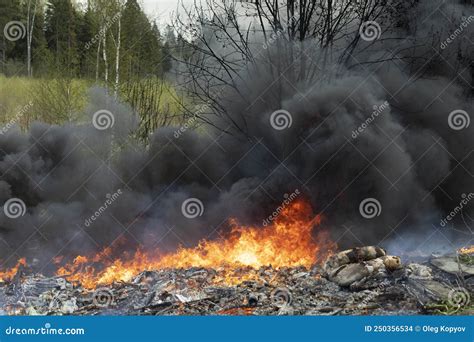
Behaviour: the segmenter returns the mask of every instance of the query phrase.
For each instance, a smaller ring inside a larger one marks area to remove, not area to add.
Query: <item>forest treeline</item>
[[[89,89],[93,86],[103,87],[112,95],[131,106],[132,110],[140,117],[140,126],[137,132],[139,138],[145,140],[158,127],[175,122],[181,107],[182,97],[166,76],[172,66],[172,55],[180,54],[185,41],[170,25],[164,26],[146,15],[137,0],[0,0],[0,27],[2,31],[0,42],[0,123],[13,120],[23,129],[27,129],[35,120],[53,124],[85,120],[82,113],[87,103]]]
[[[160,30],[157,22],[147,17],[137,0],[87,0],[87,2],[77,2],[70,0],[1,0],[0,5],[0,27],[7,29],[5,25],[17,20],[22,39],[10,41],[7,34],[2,35],[0,46],[2,63],[0,72],[6,76],[21,75],[40,77],[52,75],[62,75],[72,77],[99,80],[109,84],[113,84],[131,79],[152,76],[161,76],[171,68],[170,50],[180,38],[176,38],[173,29],[169,27]]]

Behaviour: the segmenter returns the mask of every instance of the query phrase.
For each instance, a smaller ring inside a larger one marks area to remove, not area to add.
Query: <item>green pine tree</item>
[[[56,72],[62,73],[65,72],[70,75],[74,75],[78,72],[80,61],[78,50],[77,37],[77,28],[78,16],[71,0],[49,0],[46,7],[45,24],[45,35],[48,43],[48,47],[52,54],[52,66]]]

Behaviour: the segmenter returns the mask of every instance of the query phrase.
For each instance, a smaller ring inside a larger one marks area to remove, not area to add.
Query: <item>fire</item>
[[[188,268],[192,267],[213,268],[224,268],[229,271],[247,267],[256,269],[270,265],[275,268],[304,266],[308,267],[322,260],[336,248],[324,231],[313,231],[321,222],[321,215],[313,215],[311,206],[303,201],[295,201],[281,211],[280,215],[267,227],[243,226],[233,219],[230,222],[232,228],[230,232],[225,238],[214,241],[203,240],[194,248],[179,248],[175,253],[160,255],[159,251],[148,252],[139,250],[132,254],[125,254],[116,259],[111,259],[112,250],[108,248],[91,257],[77,256],[72,262],[61,267],[57,270],[56,274],[64,277],[70,281],[80,283],[87,288],[91,288],[119,281],[128,281],[141,272],[148,270],[156,270],[168,268]],[[230,279],[220,279],[226,282],[235,282]]]
[[[469,246],[463,247],[457,250],[458,260],[463,264],[470,266],[474,265],[474,245]]]
[[[21,267],[26,266],[26,259],[24,258],[22,258],[18,260],[17,264],[13,267],[5,271],[0,271],[0,282],[2,282],[5,280],[9,280],[13,278],[17,273]]]
[[[462,255],[467,255],[474,254],[474,245],[471,245],[471,246],[459,248],[457,252]]]

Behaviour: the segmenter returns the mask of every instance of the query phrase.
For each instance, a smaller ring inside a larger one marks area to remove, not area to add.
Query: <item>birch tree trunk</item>
[[[100,56],[101,40],[99,39],[97,48],[96,61],[96,67],[95,80],[97,84],[99,77],[99,72]]]
[[[31,0],[28,1],[27,10],[27,64],[27,72],[29,77],[32,77],[31,57],[31,53],[32,41],[34,25],[36,13],[37,3],[39,1],[35,0],[34,8],[32,12],[31,9]]]
[[[119,18],[118,23],[118,34],[116,48],[116,56],[115,75],[115,90],[114,88],[115,93],[115,97],[116,99],[118,95],[119,81],[119,77],[120,57],[121,37],[121,18]]]
[[[108,64],[106,46],[106,33],[104,32],[102,41],[103,45],[102,48],[105,71],[104,74],[104,78],[106,86],[107,89],[108,85]]]

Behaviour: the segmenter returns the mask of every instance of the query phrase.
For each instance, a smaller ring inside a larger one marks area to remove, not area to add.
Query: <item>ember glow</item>
[[[467,255],[474,254],[474,245],[472,245],[470,246],[461,248],[458,250],[458,254]]]
[[[110,284],[117,281],[129,281],[140,272],[170,268],[184,268],[197,267],[233,270],[243,267],[259,268],[270,265],[275,268],[304,266],[308,267],[321,261],[335,249],[335,244],[331,242],[326,232],[319,229],[321,221],[321,215],[314,215],[311,206],[307,203],[300,200],[283,209],[280,215],[268,227],[242,226],[233,218],[230,222],[232,228],[230,232],[225,238],[214,241],[203,240],[195,248],[180,248],[174,253],[162,255],[157,251],[152,252],[139,250],[131,254],[125,254],[116,259],[111,259],[112,250],[108,248],[91,257],[83,256],[78,256],[70,263],[59,268],[56,274],[64,277],[70,281],[80,283],[87,288],[94,288],[100,285]],[[230,277],[220,280],[227,283],[236,281]],[[11,271],[5,274],[11,275]]]
[[[26,266],[26,259],[24,258],[20,258],[22,259],[19,259],[15,266],[5,271],[0,271],[0,282],[6,280],[8,280],[12,278],[16,275],[18,271],[21,267]]]

